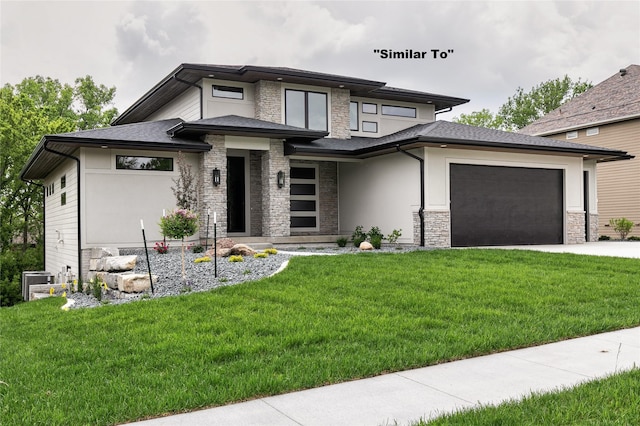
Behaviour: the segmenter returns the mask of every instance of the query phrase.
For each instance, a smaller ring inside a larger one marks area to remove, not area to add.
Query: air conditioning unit
[[[30,286],[35,285],[50,284],[54,284],[54,277],[52,273],[45,271],[23,271],[22,276],[22,296],[25,301],[30,301]]]

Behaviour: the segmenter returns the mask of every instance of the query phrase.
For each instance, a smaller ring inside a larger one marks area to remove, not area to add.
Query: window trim
[[[578,131],[568,131],[570,132],[566,132],[566,138],[567,140],[571,139],[575,139],[578,138]]]
[[[212,97],[217,98],[229,99],[236,100],[244,100],[244,88],[242,87],[221,85],[217,85],[213,84],[212,87]],[[224,93],[239,93],[240,97],[229,95],[225,96]]]
[[[157,172],[174,172],[174,158],[172,157],[145,156],[141,155],[131,155],[115,154],[115,166],[116,170],[134,171]],[[141,158],[152,159],[154,158],[164,160],[170,160],[171,164],[170,165],[170,169],[166,170],[162,169],[133,168],[119,167],[119,157]]]
[[[363,121],[362,124],[362,132],[367,133],[378,133],[378,124],[377,122],[369,121]],[[375,129],[374,131],[370,130],[365,130],[365,123],[368,124],[373,124],[375,125]]]
[[[398,117],[407,118],[411,119],[412,118],[417,118],[417,108],[398,105],[391,105],[383,104],[381,107],[381,113],[382,115]],[[413,112],[413,116],[396,114],[391,113],[387,112],[385,114],[385,108],[397,108],[407,110],[412,110]]]
[[[360,119],[360,114],[359,110],[358,101],[350,101],[350,131],[359,131],[360,129],[359,123]],[[352,112],[351,108],[355,103],[355,112],[356,116],[355,119],[356,119],[355,123],[355,128],[353,127],[354,125],[351,121],[351,112]]]
[[[586,136],[595,136],[599,134],[599,127],[592,127],[586,129]]]
[[[296,184],[313,184],[315,187],[315,195],[290,195],[290,200],[309,201],[315,201],[315,211],[293,211],[289,207],[290,218],[297,217],[315,217],[316,227],[294,227],[289,224],[291,232],[319,232],[320,228],[320,217],[319,213],[320,209],[319,190],[319,168],[318,164],[300,164],[294,163],[290,165],[289,176],[292,176],[291,169],[298,168],[311,168],[315,170],[314,175],[314,179],[294,178],[290,177],[290,187]]]
[[[329,131],[329,124],[330,120],[329,109],[329,96],[327,92],[314,91],[308,90],[303,90],[292,88],[285,88],[284,91],[284,123],[287,125],[292,125],[287,122],[287,92],[300,92],[304,94],[304,118],[305,124],[304,128],[307,129],[312,130]],[[324,108],[325,108],[325,129],[309,129],[309,93],[319,94],[324,96],[325,102]]]

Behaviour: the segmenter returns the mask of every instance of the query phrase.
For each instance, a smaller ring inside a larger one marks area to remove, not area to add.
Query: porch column
[[[227,162],[224,136],[218,135],[207,135],[204,141],[213,146],[210,151],[203,153],[200,170],[202,174],[201,178],[203,183],[202,200],[199,213],[200,217],[200,238],[205,238],[206,232],[206,221],[207,209],[211,210],[209,239],[213,239],[213,213],[217,212],[217,237],[226,237],[227,233]],[[221,181],[219,186],[213,186],[213,170],[217,168],[220,171]]]
[[[270,147],[269,151],[265,151],[262,156],[262,232],[264,237],[285,237],[290,235],[290,179],[289,175],[290,169],[289,162],[289,158],[284,155],[284,145],[282,141],[272,139],[270,142]],[[277,175],[279,171],[285,172],[285,184],[282,188],[278,188],[277,181]]]

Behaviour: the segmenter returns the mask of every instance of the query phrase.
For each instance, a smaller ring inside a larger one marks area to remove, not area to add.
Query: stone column
[[[201,207],[199,212],[200,218],[200,238],[205,238],[206,232],[206,221],[207,209],[211,210],[209,238],[213,238],[213,213],[216,212],[217,218],[217,237],[225,237],[227,232],[227,160],[224,136],[218,135],[207,135],[204,141],[213,146],[209,152],[205,152],[201,158],[201,165],[200,169],[203,186]],[[214,186],[212,177],[214,168],[220,169],[221,181],[219,186]]]
[[[598,236],[599,225],[598,220],[599,222],[599,215],[597,214],[590,214],[590,236],[589,241],[592,242],[598,241],[599,235]]]
[[[349,139],[351,135],[350,130],[350,91],[347,89],[332,88],[331,93],[330,117],[331,125],[331,132],[330,136],[334,138]]]
[[[277,123],[283,123],[282,112],[282,102],[281,83],[279,82],[260,80],[255,85],[255,118],[261,120]]]
[[[580,244],[585,242],[585,212],[567,212],[566,216],[567,220],[566,225],[567,226],[566,233],[567,237],[566,244]]]
[[[425,230],[425,247],[442,248],[446,248],[451,246],[450,238],[451,234],[450,229],[450,211],[430,211],[424,210]]]
[[[290,174],[289,158],[284,155],[284,145],[282,140],[270,140],[270,150],[263,153],[262,158],[262,212],[263,216],[262,227],[263,236],[272,237],[281,237],[290,235]],[[277,183],[277,173],[282,170],[285,174],[285,184],[283,188],[278,188]]]

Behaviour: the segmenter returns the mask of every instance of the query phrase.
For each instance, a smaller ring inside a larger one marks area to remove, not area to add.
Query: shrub
[[[175,239],[182,239],[185,237],[193,235],[198,229],[197,215],[190,210],[182,209],[177,209],[167,215],[162,217],[160,221],[160,227],[163,235]]]
[[[601,241],[606,241],[611,240],[611,237],[607,235],[603,235],[599,236],[598,240]]]
[[[395,229],[385,238],[392,244],[397,244],[397,241],[402,234],[401,231],[403,230],[399,229]]]
[[[352,240],[355,247],[359,247],[360,243],[361,243],[366,240],[367,235],[363,230],[363,226],[359,225],[357,225],[352,235]]]
[[[348,241],[346,237],[339,237],[336,242],[339,247],[345,247]]]
[[[370,241],[375,238],[375,239],[380,238],[381,241],[383,237],[384,237],[379,227],[375,226],[372,226],[368,233],[366,234]]]
[[[240,255],[233,255],[229,257],[229,261],[232,262],[243,262],[244,260],[242,256]]]
[[[198,244],[192,247],[191,250],[194,253],[200,253],[204,252],[204,247]]]
[[[270,255],[269,254],[265,252],[260,252],[262,253],[255,253],[253,257],[257,259],[260,258],[266,258]]]
[[[196,263],[211,262],[211,258],[207,256],[205,256],[203,257],[197,258],[193,261]]]
[[[632,236],[627,238],[628,241],[640,241],[640,237],[638,236]]]
[[[159,254],[166,254],[168,251],[169,246],[167,243],[163,242],[156,242],[153,249]]]
[[[633,222],[623,217],[624,218],[620,218],[614,219],[615,218],[610,219],[609,223],[620,236],[621,240],[625,240],[625,239],[630,232],[633,226]]]
[[[263,252],[268,254],[270,255],[274,255],[278,253],[277,249],[273,248],[268,248],[263,251]]]
[[[375,249],[380,249],[381,247],[382,240],[382,236],[377,234],[370,237],[370,242]]]

